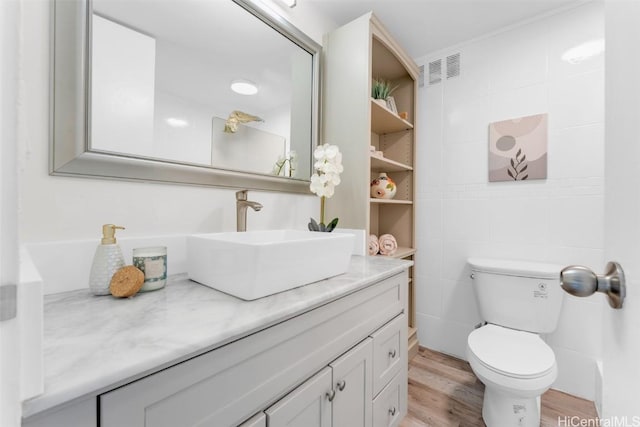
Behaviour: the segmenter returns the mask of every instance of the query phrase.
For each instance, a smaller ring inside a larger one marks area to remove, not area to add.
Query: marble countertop
[[[44,303],[44,394],[23,403],[23,416],[27,417],[85,396],[96,395],[241,338],[339,298],[407,269],[412,262],[376,257],[353,256],[349,269],[345,274],[253,301],[244,301],[188,280],[184,275],[172,278],[164,289],[140,294],[128,299],[92,296],[88,290],[67,292],[46,296]]]

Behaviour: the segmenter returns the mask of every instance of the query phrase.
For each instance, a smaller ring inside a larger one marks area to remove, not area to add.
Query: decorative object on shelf
[[[368,253],[371,257],[378,254],[380,249],[379,245],[379,241],[377,236],[373,234],[370,234],[368,238]]]
[[[391,199],[396,195],[397,189],[395,182],[383,172],[381,172],[378,177],[371,182],[370,186],[371,190],[370,191],[371,197],[376,198],[387,199]]]
[[[388,96],[386,100],[386,105],[388,109],[397,114],[398,112],[397,107],[395,102],[395,98],[392,96]]]
[[[388,108],[387,103],[387,99],[393,92],[398,86],[392,87],[390,82],[383,79],[374,79],[372,85],[372,95],[371,95],[374,100],[383,100],[379,103],[386,108]]]
[[[278,176],[284,176],[293,177],[297,168],[297,154],[295,150],[291,150],[285,155],[280,155],[277,160],[273,167],[272,174]],[[286,167],[288,163],[288,168]]]
[[[383,152],[381,151],[377,151],[375,146],[371,145],[370,146],[370,154],[373,156],[380,157],[384,157]]]
[[[324,143],[326,144],[317,147],[314,152],[314,158],[316,161],[314,164],[314,172],[311,177],[310,190],[321,198],[320,219],[320,223],[311,218],[307,228],[311,231],[331,232],[337,226],[338,218],[334,218],[329,224],[325,225],[325,220],[324,216],[325,210],[325,200],[334,196],[335,187],[341,183],[339,175],[343,172],[342,159],[342,155],[337,146]]]
[[[393,256],[396,252],[398,248],[397,242],[394,236],[390,234],[384,234],[379,237],[379,248],[380,254],[387,256]]]
[[[398,113],[401,118],[405,120],[408,120],[408,112],[404,111]]]
[[[547,179],[547,130],[548,114],[538,114],[514,119],[491,123],[489,127],[489,182],[506,181],[521,181],[535,179]]]
[[[229,133],[234,133],[238,131],[238,125],[242,123],[247,123],[255,121],[260,122],[265,122],[262,118],[237,110],[233,110],[230,114],[228,118],[225,123],[224,132]]]

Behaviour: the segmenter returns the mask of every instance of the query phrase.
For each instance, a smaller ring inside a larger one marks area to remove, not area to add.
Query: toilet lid
[[[472,332],[468,338],[468,347],[479,360],[488,368],[508,376],[519,377],[537,377],[545,374],[551,370],[555,364],[555,356],[551,348],[537,335],[529,332],[519,331],[495,325],[488,324]]]

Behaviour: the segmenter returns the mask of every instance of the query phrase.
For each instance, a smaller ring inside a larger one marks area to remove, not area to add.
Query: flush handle
[[[624,271],[619,263],[615,262],[608,262],[604,275],[598,275],[588,268],[583,266],[572,265],[564,268],[560,273],[561,287],[567,292],[572,295],[580,297],[590,296],[596,292],[600,292],[607,295],[610,306],[615,309],[622,308],[626,292],[626,288]]]

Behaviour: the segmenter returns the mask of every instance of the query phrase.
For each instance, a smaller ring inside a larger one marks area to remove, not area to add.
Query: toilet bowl
[[[475,330],[468,336],[466,353],[473,372],[485,386],[482,415],[487,427],[540,427],[540,396],[549,389],[558,376],[558,370],[554,353],[538,334],[551,333],[557,326],[563,298],[559,276],[562,267],[550,264],[505,260],[481,259],[469,259],[467,263],[471,266],[473,286],[480,313],[486,324]]]
[[[557,377],[557,365],[553,351],[538,335],[528,332],[520,331],[489,324],[473,331],[469,336],[467,343],[467,357],[473,371],[485,386],[483,409],[483,418],[488,427],[506,427],[510,426],[527,427],[538,427],[540,423],[540,395],[550,388]]]

